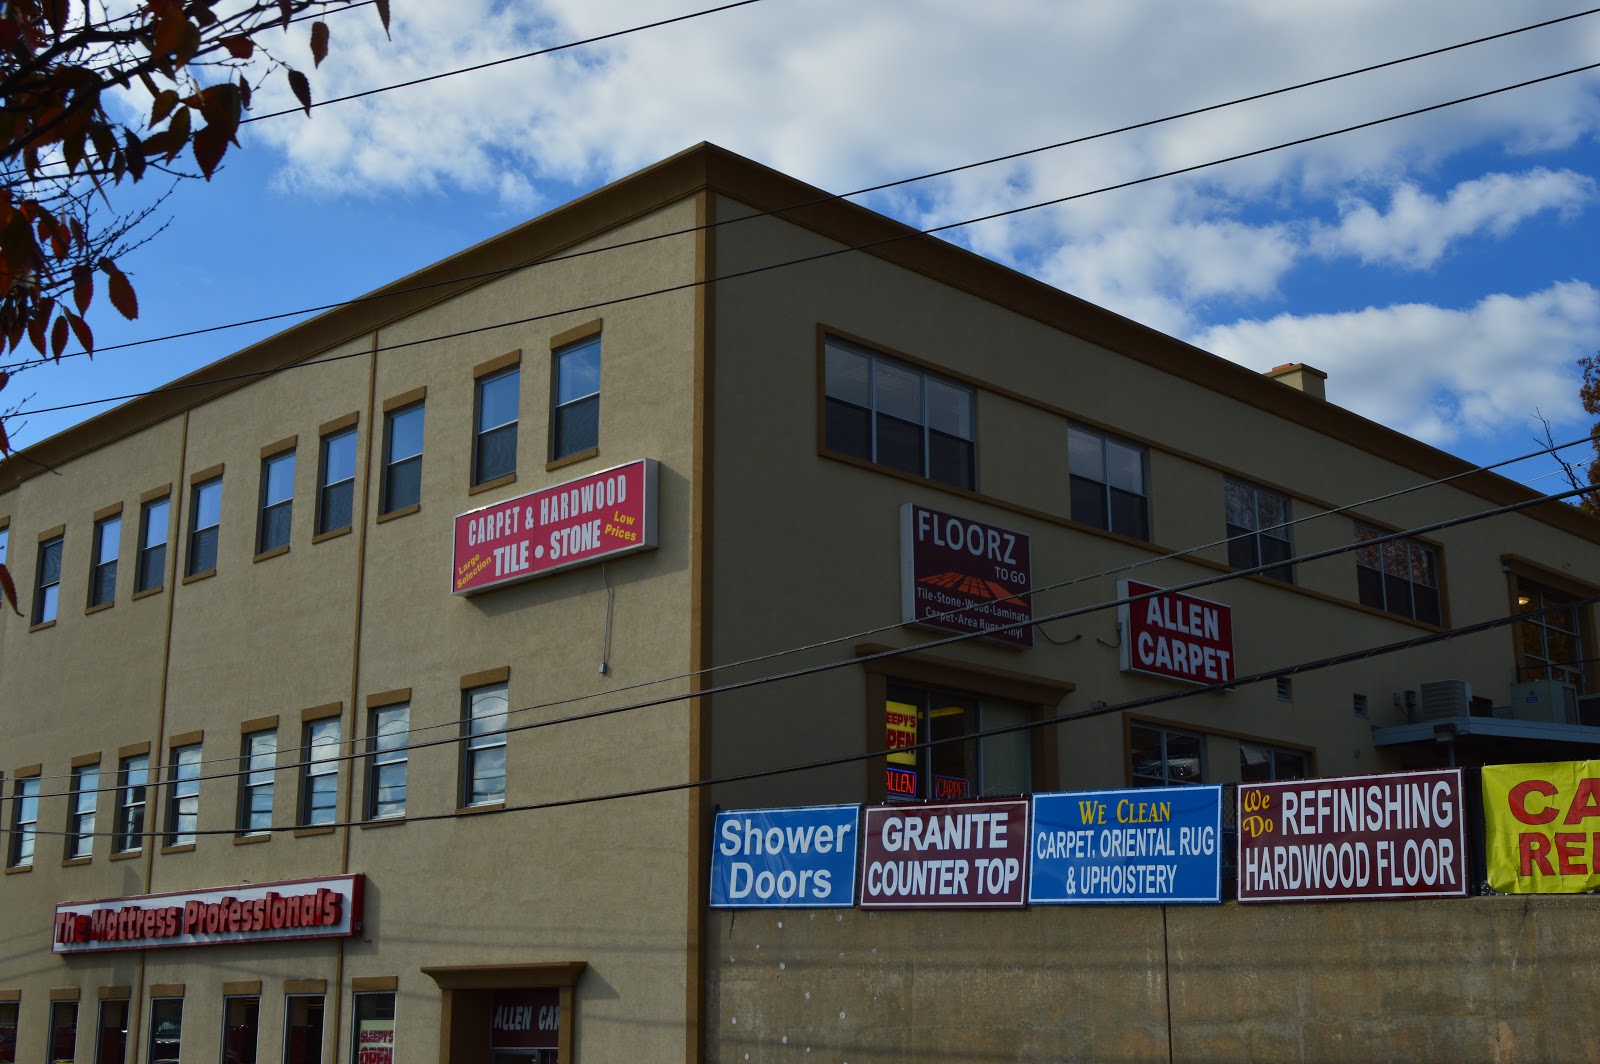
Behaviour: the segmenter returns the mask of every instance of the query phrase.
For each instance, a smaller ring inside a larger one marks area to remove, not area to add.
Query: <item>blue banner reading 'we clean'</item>
[[[1040,794],[1034,796],[1030,857],[1032,869],[1028,899],[1029,904],[1215,903],[1220,902],[1221,788],[1214,785]]]

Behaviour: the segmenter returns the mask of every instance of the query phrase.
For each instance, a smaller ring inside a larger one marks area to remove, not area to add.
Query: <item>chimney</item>
[[[1326,401],[1325,384],[1327,373],[1302,363],[1281,364],[1266,372],[1265,376],[1301,391],[1314,398]]]

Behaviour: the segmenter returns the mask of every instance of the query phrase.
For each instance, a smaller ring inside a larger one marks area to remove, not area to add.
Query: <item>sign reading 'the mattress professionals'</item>
[[[451,593],[469,594],[657,546],[657,462],[643,459],[491,505],[455,517]]]
[[[1222,849],[1221,788],[1215,785],[1034,794],[1029,903],[1043,904],[1219,903],[1220,866]]]

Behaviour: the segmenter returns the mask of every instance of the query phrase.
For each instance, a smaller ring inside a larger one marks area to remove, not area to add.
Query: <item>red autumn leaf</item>
[[[304,74],[294,69],[289,69],[287,74],[290,88],[303,107],[308,117],[311,109],[311,94],[308,80]]]
[[[293,7],[292,0],[278,0],[282,18],[282,26],[286,30],[292,21]]]
[[[251,88],[245,77],[241,74],[238,84],[239,98],[241,108],[246,110],[250,107],[251,97]]]
[[[3,592],[6,601],[18,616],[22,616],[18,603],[16,588],[7,566],[0,564],[0,592]],[[10,450],[9,443],[5,433],[3,423],[0,423],[0,453],[9,454]]]
[[[27,321],[28,338],[38,352],[42,355],[46,354],[45,335],[47,320],[44,315],[36,313]]]
[[[315,67],[319,66],[328,54],[329,39],[330,35],[327,24],[319,20],[313,23],[310,36],[310,45]]]
[[[65,316],[57,318],[51,331],[51,354],[53,358],[59,361],[69,338],[69,328]]]
[[[108,295],[114,307],[127,319],[136,319],[138,315],[137,299],[133,288],[125,275],[115,263],[107,257],[99,262],[100,269],[109,277]]]
[[[228,136],[216,125],[208,125],[195,134],[192,140],[192,149],[197,164],[206,178],[211,178],[226,151],[228,144]]]
[[[254,43],[248,36],[240,35],[234,35],[222,39],[220,43],[234,59],[247,60],[251,58],[254,52]]]
[[[82,263],[72,266],[72,276],[75,304],[79,313],[85,313],[90,305],[94,291],[93,272],[88,265]]]
[[[81,316],[68,312],[64,312],[75,336],[84,353],[92,357],[94,348],[92,331],[85,320]]]
[[[180,99],[176,90],[168,89],[161,92],[153,102],[150,123],[153,126],[162,121],[177,105]]]
[[[390,4],[389,0],[375,0],[375,6],[376,6],[387,37],[390,29]]]

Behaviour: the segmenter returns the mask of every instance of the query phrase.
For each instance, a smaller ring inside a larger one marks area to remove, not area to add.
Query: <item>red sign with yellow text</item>
[[[469,594],[656,547],[657,462],[643,459],[465,513],[455,519],[451,593]]]
[[[1500,893],[1580,893],[1600,889],[1600,762],[1584,761],[1541,764],[1486,765],[1481,769],[1489,886]]]

